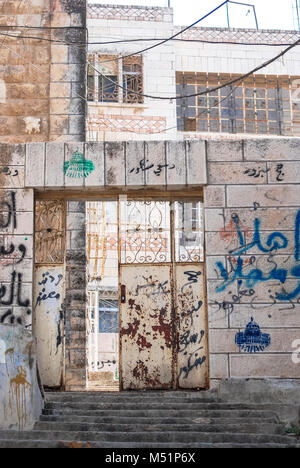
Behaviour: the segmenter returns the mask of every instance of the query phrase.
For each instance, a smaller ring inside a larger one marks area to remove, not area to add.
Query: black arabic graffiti
[[[21,257],[18,257],[12,256],[16,250],[14,244],[10,244],[9,248],[4,247],[6,246],[1,246],[0,249],[0,264],[4,266],[7,266],[13,264],[18,264],[22,262],[25,257],[27,249],[26,249],[25,245],[21,244],[18,247],[19,252],[21,253]]]
[[[10,192],[10,201],[6,201],[2,200],[0,202],[0,227],[1,229],[5,229],[12,225],[12,229],[16,229],[17,227],[16,206],[16,193],[14,192]],[[7,219],[5,219],[5,214],[7,217]]]
[[[18,170],[16,169],[15,168],[14,173],[12,173],[9,167],[4,167],[0,170],[0,174],[11,175],[13,177],[19,176],[18,175]]]
[[[284,175],[286,175],[282,172],[283,166],[283,164],[277,164],[276,169],[277,175],[276,180],[279,181],[279,182],[284,180]]]
[[[153,173],[157,176],[159,176],[164,168],[173,169],[175,168],[175,165],[169,166],[169,164],[157,164],[155,169],[155,164],[151,163],[150,164],[146,164],[149,163],[149,160],[141,159],[139,163],[139,167],[133,168],[128,172],[132,173],[135,172],[135,174],[139,174],[141,170],[143,172],[153,169]]]
[[[249,175],[247,176],[257,178],[262,177],[263,179],[264,175],[265,174],[266,174],[270,171],[269,167],[268,169],[263,169],[257,168],[259,169],[252,168],[244,171],[244,174]]]

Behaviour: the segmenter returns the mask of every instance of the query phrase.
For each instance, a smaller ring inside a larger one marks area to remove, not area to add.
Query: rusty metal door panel
[[[177,316],[177,329],[179,346],[178,353],[178,384],[180,388],[206,388],[208,385],[208,369],[207,324],[205,308],[203,265],[192,263],[187,265],[181,264],[176,264],[176,294]]]
[[[121,380],[123,389],[152,389],[171,388],[173,383],[173,351],[174,345],[172,319],[171,265],[145,265],[121,266],[120,277],[120,294],[121,328],[120,332],[121,346]]]
[[[34,330],[37,337],[37,346],[38,366],[42,384],[49,387],[59,387],[62,382],[63,352],[64,318],[62,308],[64,297],[64,277],[63,266],[37,266],[35,272],[34,295]]]

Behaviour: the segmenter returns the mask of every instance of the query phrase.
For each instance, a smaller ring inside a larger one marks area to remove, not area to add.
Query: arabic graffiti
[[[13,270],[10,276],[10,281],[1,284],[0,289],[0,305],[1,309],[0,318],[0,323],[7,323],[23,325],[26,327],[30,327],[26,320],[31,314],[30,303],[30,299],[24,296],[24,280],[23,273],[17,271],[15,267],[21,264],[26,256],[27,250],[26,246],[22,242],[17,246],[12,242],[7,242],[7,231],[3,236],[3,245],[0,245],[0,265],[4,267],[12,266]],[[0,229],[4,230],[9,229],[13,232],[17,227],[17,217],[16,192],[12,191],[2,193],[5,195],[1,197],[0,204],[1,211],[0,214]],[[10,173],[3,168],[4,173],[8,174]],[[21,308],[23,311],[19,309],[18,313],[16,308]]]
[[[10,201],[2,200],[0,200],[0,229],[5,229],[9,227],[11,225],[12,229],[16,229],[17,227],[16,204],[16,193],[12,191],[9,194]]]
[[[239,223],[238,217],[234,216],[234,221],[240,244],[239,247],[229,252],[232,256],[237,257],[235,266],[231,261],[232,272],[228,272],[222,262],[217,262],[216,266],[224,282],[216,288],[217,293],[225,290],[236,281],[239,286],[244,282],[245,287],[252,290],[257,283],[264,283],[273,280],[277,281],[283,285],[289,276],[297,280],[297,285],[292,291],[287,292],[283,286],[281,291],[275,293],[275,298],[281,301],[289,301],[297,298],[300,292],[300,264],[298,263],[300,259],[300,209],[295,217],[294,240],[294,249],[293,254],[295,262],[290,269],[281,268],[275,263],[271,271],[265,272],[259,268],[253,268],[245,271],[245,259],[240,256],[255,247],[262,253],[269,254],[285,249],[289,244],[289,240],[286,235],[278,231],[272,232],[267,238],[264,245],[262,242],[260,228],[261,223],[259,218],[255,218],[254,223],[254,231],[252,241],[246,245]]]
[[[14,170],[14,172],[13,174],[9,167],[2,167],[4,168],[0,169],[0,174],[4,174],[5,175],[14,177],[18,176],[19,173],[17,169]]]
[[[150,164],[148,159],[141,159],[139,163],[139,167],[133,168],[128,172],[138,174],[141,172],[149,171],[149,170],[153,169],[153,173],[157,176],[161,175],[162,170],[166,168],[170,169],[174,169],[175,165],[174,164],[170,166],[168,165],[170,164],[157,164],[155,167],[155,164],[151,163]]]
[[[38,282],[38,285],[43,285],[44,286],[37,296],[35,307],[39,306],[43,302],[48,300],[49,299],[56,299],[56,300],[60,299],[61,295],[57,292],[56,287],[59,285],[63,278],[63,274],[58,274],[56,279],[50,272],[46,272],[42,274],[42,280]],[[50,291],[46,291],[46,284],[48,289],[52,289],[53,288],[54,289]]]
[[[202,323],[203,317],[201,310],[203,303],[201,296],[201,285],[202,271],[198,270],[183,270],[181,274],[177,277],[178,286],[181,286],[178,292],[178,310],[180,318],[178,324],[179,345],[178,354],[178,365],[179,371],[178,375],[179,385],[184,387],[188,385],[195,386],[201,385],[196,381],[200,376],[198,372],[199,368],[206,362],[205,343],[205,331],[203,328],[204,323]]]

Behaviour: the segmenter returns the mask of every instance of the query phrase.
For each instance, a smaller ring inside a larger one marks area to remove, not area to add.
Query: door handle
[[[121,285],[121,303],[126,303],[126,285]]]

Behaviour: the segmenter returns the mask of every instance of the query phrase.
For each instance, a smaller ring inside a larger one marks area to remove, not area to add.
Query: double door
[[[208,384],[208,366],[207,323],[204,284],[202,203],[197,200],[155,200],[126,200],[120,203],[119,305],[120,309],[120,380],[122,389],[145,389],[206,388]]]

